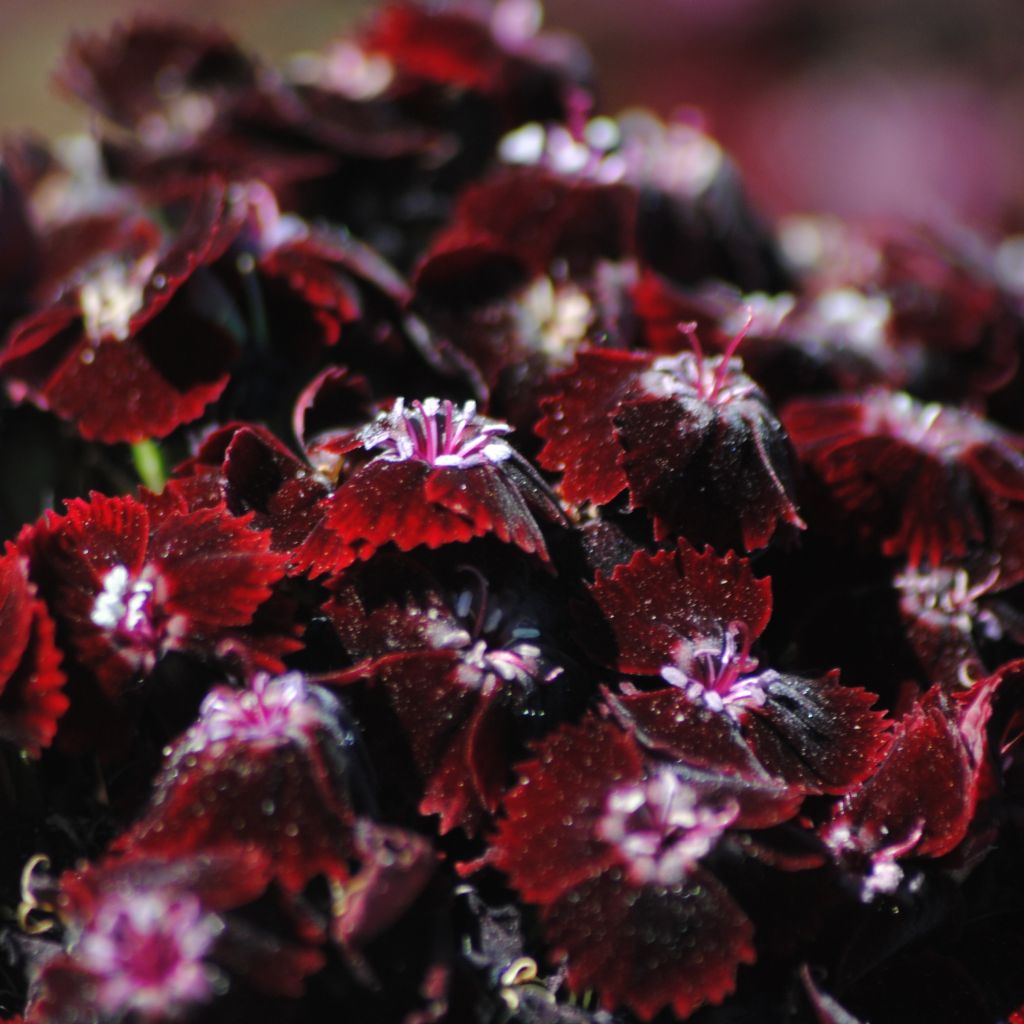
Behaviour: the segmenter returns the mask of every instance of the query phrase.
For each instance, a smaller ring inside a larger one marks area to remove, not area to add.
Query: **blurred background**
[[[934,221],[962,221],[980,228],[1021,227],[1024,218],[1024,1],[1010,0],[548,0],[546,25],[580,34],[593,52],[605,110],[645,104],[667,115],[682,107],[699,107],[708,129],[736,155],[756,199],[771,211],[824,209],[858,217],[896,213]],[[138,10],[172,12],[165,0],[0,0],[0,131],[31,129],[52,135],[82,127],[82,111],[55,94],[49,79],[66,38],[74,30],[99,29]],[[277,61],[296,51],[315,48],[373,9],[372,0],[176,0],[172,13],[222,23],[250,47]]]

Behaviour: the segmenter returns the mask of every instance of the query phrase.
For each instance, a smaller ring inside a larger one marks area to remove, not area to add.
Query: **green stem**
[[[156,441],[150,439],[131,444],[132,459],[139,478],[146,487],[156,493],[161,493],[167,481],[167,472],[162,452]]]

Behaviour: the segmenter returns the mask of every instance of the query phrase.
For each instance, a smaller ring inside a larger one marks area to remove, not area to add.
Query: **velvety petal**
[[[588,646],[594,646],[602,659],[624,672],[656,676],[664,666],[672,664],[680,642],[691,644],[718,636],[732,623],[742,623],[752,641],[762,633],[771,616],[771,580],[754,577],[749,561],[731,552],[723,557],[710,548],[700,552],[681,538],[676,551],[638,552],[627,565],[618,566],[610,576],[599,574],[590,590],[614,638],[615,650],[604,651],[600,639],[605,629],[588,630]]]
[[[36,595],[36,589],[28,580],[25,558],[14,548],[9,547],[0,561],[0,633],[4,638],[3,656],[0,665],[0,737],[38,757],[42,748],[50,746],[56,732],[57,722],[67,709],[69,701],[64,692],[65,677],[61,669],[62,656],[56,645],[54,624],[44,604]]]
[[[671,687],[645,692],[626,687],[620,696],[610,696],[609,701],[623,723],[633,728],[640,743],[646,748],[700,769],[708,769],[722,774],[764,780],[764,770],[746,741],[737,722],[732,716],[713,710],[704,702],[692,699],[680,689]]]
[[[348,553],[334,565],[316,564],[313,572],[338,571],[356,559],[366,559],[388,541],[405,552],[421,545],[433,548],[468,540],[491,533],[545,559],[548,555],[540,530],[524,498],[499,466],[483,465],[460,468],[434,468],[423,462],[374,460],[359,470],[336,491],[328,506],[327,525],[345,545]]]
[[[789,820],[798,812],[806,794],[801,787],[770,775],[754,756],[744,736],[731,716],[710,710],[704,703],[692,701],[681,691],[670,688],[646,693],[634,691],[610,699],[611,705],[622,723],[635,731],[636,738],[646,749],[666,756],[674,763],[677,776],[713,804],[733,803],[737,809],[734,826],[762,830]]]
[[[924,405],[901,393],[873,391],[858,399],[845,396],[794,401],[785,409],[785,423],[801,457],[815,468],[836,504],[854,518],[862,533],[880,542],[881,549],[888,555],[904,555],[913,568],[925,563],[935,567],[965,558],[972,546],[987,541],[989,508],[1004,503],[1018,504],[1024,466],[1020,439],[970,413],[935,403]]]
[[[683,884],[673,887],[646,886],[639,889],[625,881],[625,871],[616,865],[571,887],[542,911],[546,932],[556,954],[566,954],[569,983],[577,991],[595,987],[607,1009],[626,1004],[643,1020],[649,1020],[660,1010],[667,1007],[682,1018],[704,1004],[718,1004],[735,989],[738,966],[754,962],[753,926],[718,880],[704,869],[694,868]]]
[[[505,813],[488,858],[509,876],[511,883],[527,901],[547,904],[587,879],[599,874],[619,859],[610,845],[597,836],[595,825],[604,808],[605,794],[616,784],[637,782],[644,772],[637,747],[614,726],[591,716],[578,726],[564,726],[536,746],[536,758],[520,766],[520,782],[505,798]]]
[[[117,26],[109,35],[77,35],[72,39],[56,78],[63,88],[118,124],[135,128],[144,118],[165,114],[174,103],[195,92],[215,93],[227,89],[237,89],[253,83],[255,70],[250,61],[226,34],[209,26],[200,27],[150,16]]]
[[[298,893],[318,873],[343,881],[349,877],[353,814],[346,790],[344,746],[347,742],[339,724],[337,704],[329,694],[316,688],[301,688],[285,675],[254,694],[216,688],[206,699],[197,722],[172,746],[154,786],[154,796],[146,813],[116,845],[136,855],[175,857],[233,843],[257,850],[269,858],[275,878],[287,889]],[[273,688],[293,687],[278,703]]]
[[[434,242],[441,249],[452,247],[460,240],[473,239],[478,244],[486,240],[530,269],[533,276],[551,273],[554,261],[561,260],[573,276],[590,272],[598,260],[618,261],[630,256],[637,195],[633,189],[625,185],[597,183],[581,177],[558,174],[541,167],[507,168],[485,181],[466,188],[455,209],[452,226]]]
[[[835,819],[851,831],[859,848],[872,851],[917,835],[912,851],[920,856],[939,857],[955,848],[966,835],[976,806],[978,766],[966,746],[948,699],[936,687],[914,705],[896,725],[891,749],[876,771],[842,805]]]
[[[160,569],[167,581],[166,607],[186,615],[198,630],[214,630],[221,627],[244,625],[251,621],[260,605],[270,597],[271,585],[283,577],[284,556],[270,552],[270,534],[250,529],[251,517],[229,516],[222,507],[202,510],[167,519],[156,528],[150,541],[147,559]]]
[[[536,432],[546,442],[536,458],[544,469],[564,473],[558,491],[569,504],[578,505],[588,501],[598,504],[607,504],[627,487],[627,480],[620,463],[620,449],[612,428],[611,417],[635,385],[636,377],[649,363],[647,356],[621,352],[582,352],[572,370],[557,379],[558,392],[541,402],[545,415],[536,427]]]
[[[624,401],[613,416],[618,442],[623,451],[621,465],[629,481],[632,505],[647,508],[655,518],[658,539],[680,532],[714,541],[719,547],[740,546],[750,551],[766,547],[781,523],[804,529],[795,504],[788,438],[762,395],[717,407],[706,401],[681,397]]]
[[[758,678],[767,696],[764,705],[751,707],[743,720],[743,731],[760,761],[772,775],[809,790],[837,794],[846,793],[869,776],[888,750],[890,725],[883,711],[871,711],[877,696],[863,689],[843,686],[836,670],[816,680],[769,671]]]

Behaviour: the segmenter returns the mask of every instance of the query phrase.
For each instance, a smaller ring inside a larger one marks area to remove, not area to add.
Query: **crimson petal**
[[[704,1003],[718,1004],[735,989],[737,966],[754,962],[753,926],[715,876],[697,867],[681,886],[636,888],[624,882],[624,870],[617,866],[583,882],[545,907],[542,914],[548,936],[556,951],[567,955],[569,983],[577,990],[597,988],[603,1004],[610,1009],[622,1003],[631,1007],[643,1021],[649,1020],[661,1009],[668,1006],[680,1017],[686,1017]]]
[[[67,709],[69,701],[63,691],[65,678],[60,668],[62,657],[55,643],[55,628],[44,603],[36,596],[36,589],[29,581],[24,557],[10,545],[0,560],[0,633],[4,638],[3,652],[0,656],[0,736],[38,758],[42,748],[50,745],[56,732],[57,722]]]
[[[614,636],[615,652],[600,652],[603,659],[623,672],[654,676],[675,660],[680,643],[692,645],[702,640],[719,636],[732,622],[744,625],[751,641],[761,635],[771,618],[771,580],[754,577],[749,561],[731,552],[722,557],[709,548],[701,552],[681,538],[675,551],[637,552],[629,563],[617,567],[609,576],[599,574],[590,590]],[[596,637],[605,631],[593,630]]]

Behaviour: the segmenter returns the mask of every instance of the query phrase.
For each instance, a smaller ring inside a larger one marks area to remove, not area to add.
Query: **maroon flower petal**
[[[434,548],[494,533],[500,539],[547,560],[547,549],[533,510],[558,523],[565,517],[540,477],[503,437],[510,427],[476,415],[474,402],[458,410],[450,401],[426,400],[407,409],[401,399],[359,434],[359,441],[368,450],[380,448],[384,451],[349,477],[328,501],[326,525],[344,545],[345,553],[332,565],[317,551],[312,572],[339,571],[358,559],[366,559],[389,541],[404,552],[423,545]]]
[[[635,385],[636,377],[650,362],[644,355],[621,352],[581,352],[572,370],[558,378],[558,392],[541,403],[545,416],[536,426],[536,433],[546,442],[536,458],[543,468],[564,474],[558,491],[566,501],[577,506],[589,501],[599,505],[607,504],[625,489],[628,482],[620,463],[620,448],[612,428],[611,418]]]
[[[743,731],[761,763],[773,775],[811,791],[843,794],[868,777],[887,752],[890,726],[883,711],[871,711],[877,696],[863,689],[843,686],[836,670],[816,680],[770,671],[759,677],[767,699],[761,706],[752,706],[743,721]]]
[[[585,880],[544,908],[542,916],[556,955],[566,954],[569,983],[576,991],[596,987],[606,1008],[627,1004],[643,1020],[649,1020],[666,1006],[680,1017],[686,1017],[704,1003],[717,1004],[735,989],[738,964],[754,962],[753,926],[722,885],[708,872],[696,867],[682,886],[635,888],[624,881],[624,870],[617,866]]]
[[[505,799],[505,814],[491,848],[490,861],[506,873],[523,898],[531,902],[548,903],[619,861],[614,849],[599,837],[594,826],[602,811],[607,790],[616,784],[637,782],[644,773],[637,747],[617,727],[590,716],[579,726],[562,728],[537,745],[537,758],[520,766],[521,782]]]
[[[108,227],[111,244],[97,252],[79,254],[85,262],[69,267],[64,277],[53,281],[47,303],[14,326],[0,356],[10,393],[17,399],[27,398],[77,424],[85,437],[108,442],[133,441],[166,434],[179,425],[195,418],[224,390],[237,345],[223,317],[227,296],[211,299],[208,285],[196,285],[194,272],[220,258],[241,229],[246,208],[220,181],[202,181],[183,188],[163,189],[157,206],[146,219],[133,212]]]
[[[660,539],[681,531],[716,540],[720,544],[738,544],[751,551],[766,547],[781,522],[803,530],[804,526],[793,499],[793,485],[789,468],[790,450],[787,436],[762,395],[760,402],[747,400],[717,411],[702,401],[676,399],[624,401],[613,417],[617,439],[623,451],[621,465],[628,479],[633,505],[647,508],[655,518],[656,536]],[[738,533],[727,528],[721,519],[725,509],[738,521]]]
[[[261,851],[270,859],[274,876],[288,891],[299,892],[319,873],[343,881],[349,877],[353,814],[348,800],[344,750],[348,742],[339,723],[337,701],[323,689],[307,686],[296,673],[273,680],[258,676],[249,690],[214,689],[205,700],[196,723],[174,744],[155,784],[155,795],[145,816],[117,843],[118,849],[155,856],[176,857],[225,844],[243,844]]]
[[[990,509],[1006,502],[1016,505],[1024,500],[1024,450],[1019,438],[967,412],[936,404],[920,404],[906,394],[874,391],[859,399],[844,396],[794,401],[785,410],[785,422],[801,457],[810,463],[826,485],[834,501],[855,519],[857,527],[870,538],[879,540],[884,554],[905,556],[912,569],[926,563],[936,567],[967,557],[972,546],[988,540]]]
[[[270,597],[272,585],[283,576],[284,556],[271,552],[269,533],[250,529],[252,515],[240,517],[227,516],[222,508],[204,509],[166,519],[156,528],[150,540],[147,558],[165,577],[167,589],[165,603],[169,612],[187,615],[196,631],[213,631],[222,627],[246,625],[252,620],[258,608]]]
[[[656,676],[662,668],[675,662],[681,643],[692,645],[718,636],[732,623],[742,623],[751,642],[763,632],[771,616],[771,580],[754,577],[749,561],[731,552],[722,558],[709,547],[701,553],[681,538],[676,550],[651,554],[639,551],[628,564],[617,567],[610,576],[599,574],[590,590],[614,638],[615,652],[600,652],[603,659],[623,672]]]
[[[0,657],[0,737],[38,757],[42,748],[50,745],[56,732],[57,722],[68,708],[68,697],[63,693],[65,677],[60,668],[62,657],[55,643],[55,628],[43,602],[37,597],[35,588],[28,580],[25,558],[15,549],[9,546],[0,561],[0,633],[4,638],[3,653]]]
[[[205,355],[196,354],[196,363],[189,368],[190,380],[179,388],[160,363],[165,354],[179,360],[168,351],[169,339],[154,327],[126,343],[113,342],[73,350],[55,371],[43,392],[47,405],[64,418],[75,422],[83,437],[108,443],[141,441],[149,437],[162,437],[178,426],[198,418],[210,403],[220,397],[230,377],[222,369],[235,353],[233,347],[219,334],[207,334]],[[188,330],[202,332],[202,326],[193,324]]]
[[[246,86],[254,80],[254,68],[230,37],[214,28],[194,26],[162,19],[146,18],[116,27],[109,35],[78,35],[72,40],[56,78],[62,87],[117,123],[134,129],[146,117],[154,119],[149,133],[173,130],[169,121],[175,102],[182,103],[197,90],[214,95],[219,91]]]
[[[914,855],[938,858],[954,849],[964,838],[975,812],[982,763],[981,728],[990,710],[986,700],[972,719],[972,743],[968,746],[951,703],[936,686],[915,704],[896,725],[892,745],[877,770],[842,805],[827,830],[840,851],[852,842],[854,848],[874,854],[896,843],[905,843]]]
[[[798,810],[806,794],[805,789],[771,776],[754,755],[742,730],[732,717],[709,709],[703,702],[694,701],[675,688],[645,693],[630,691],[610,701],[622,723],[635,730],[638,741],[646,748],[689,766],[678,771],[681,778],[698,787],[703,794],[720,802],[726,800],[736,803],[737,812],[734,824],[738,827],[760,829],[790,820]]]
[[[706,359],[691,330],[692,351],[672,356],[608,351],[580,352],[573,368],[556,379],[557,391],[542,403],[546,415],[534,429],[546,442],[537,459],[544,468],[563,472],[562,495],[570,502],[608,503],[627,485],[632,508],[646,507],[653,516],[658,540],[680,532],[723,547],[764,548],[782,523],[803,529],[793,498],[789,442],[765,395],[731,354],[744,335],[736,335],[724,355]]]

